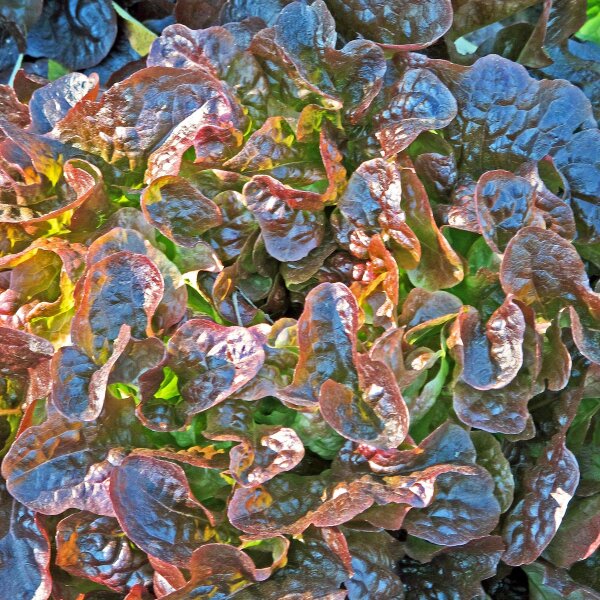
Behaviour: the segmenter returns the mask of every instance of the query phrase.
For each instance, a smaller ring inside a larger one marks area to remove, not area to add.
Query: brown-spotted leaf
[[[180,567],[189,567],[194,550],[215,538],[214,518],[193,496],[184,472],[180,466],[151,456],[131,455],[122,462],[112,473],[110,483],[110,495],[119,524],[128,537],[145,552]]]
[[[141,206],[144,214],[149,222],[168,238],[180,245],[192,247],[201,241],[200,235],[206,231],[222,224],[222,216],[220,210],[214,202],[205,196],[187,180],[177,176],[165,176],[153,180],[141,195]]]
[[[113,341],[117,339],[121,326],[125,324],[130,325],[132,337],[141,338],[152,335],[151,320],[162,298],[164,289],[164,280],[159,270],[150,259],[143,255],[127,251],[123,251],[108,256],[90,265],[84,280],[79,303],[72,321],[71,332],[73,339],[94,361],[103,363],[112,352]]]
[[[429,69],[411,68],[406,70],[386,93],[391,99],[382,111],[375,116],[376,136],[381,146],[383,155],[388,158],[407,148],[422,132],[446,127],[455,118],[457,111],[456,100],[445,85]]]
[[[50,545],[48,536],[34,512],[16,500],[8,493],[4,481],[0,481],[0,565],[3,575],[0,579],[0,595],[5,598],[28,598],[44,600],[50,597],[52,589],[52,582],[49,568],[50,562]]]
[[[129,542],[115,518],[106,516],[100,516],[87,512],[76,512],[58,522],[56,533],[56,564],[73,576],[84,577],[118,592],[126,592],[138,584],[149,585],[152,580],[152,569],[145,554]]]
[[[521,484],[521,492],[515,505],[507,515],[503,525],[503,537],[507,547],[502,560],[510,565],[519,565],[531,563],[538,558],[551,541],[559,527],[579,481],[579,466],[572,452],[566,448],[564,434],[559,432],[548,443],[535,463],[524,472],[524,478]]]
[[[232,475],[240,485],[248,487],[259,485],[283,472],[291,470],[298,465],[304,456],[304,447],[296,432],[289,427],[261,425],[255,423],[252,417],[252,403],[237,400],[228,400],[211,409],[207,415],[207,427],[202,434],[209,439],[223,441],[235,441],[240,443],[229,451],[230,462],[229,469]]]

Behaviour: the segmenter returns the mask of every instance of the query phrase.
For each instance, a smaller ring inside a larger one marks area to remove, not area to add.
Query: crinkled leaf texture
[[[251,600],[430,600],[523,597],[579,600],[600,597],[600,281],[600,176],[598,3],[574,0],[34,0],[2,0],[0,12],[0,599]]]

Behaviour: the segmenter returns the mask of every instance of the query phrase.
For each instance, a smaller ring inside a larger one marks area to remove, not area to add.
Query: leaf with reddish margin
[[[326,473],[319,476],[301,476],[294,473],[285,473],[255,488],[237,488],[231,498],[228,509],[228,516],[232,525],[253,536],[264,537],[280,534],[298,535],[311,525],[318,527],[330,527],[346,523],[375,504],[384,505],[394,503],[422,508],[429,506],[434,515],[438,499],[437,481],[445,474],[455,475],[438,494],[444,514],[451,515],[455,526],[446,533],[449,542],[458,544],[489,532],[498,521],[499,511],[498,505],[492,494],[493,488],[491,477],[480,467],[468,465],[439,464],[405,475],[377,478],[367,474],[340,475],[333,478]],[[420,518],[413,519],[413,528],[425,537],[436,535],[436,529],[428,530],[428,513],[424,512]],[[474,515],[466,516],[464,500],[459,499],[461,492],[469,492],[466,501],[478,510]],[[461,520],[452,512],[453,508],[465,517]],[[474,480],[470,486],[464,483],[467,478]],[[455,483],[456,492],[453,496],[451,489]],[[415,508],[407,514],[415,513]]]
[[[404,598],[404,587],[396,571],[396,566],[403,553],[401,543],[386,532],[357,532],[348,530],[345,533],[351,558],[352,577],[345,582],[349,600],[399,600]]]
[[[422,132],[446,127],[455,118],[457,111],[456,101],[445,85],[429,69],[411,68],[405,71],[392,87],[385,90],[386,94],[391,98],[389,102],[375,117],[376,136],[381,146],[384,157],[388,158],[407,148]]]
[[[457,546],[490,533],[498,523],[500,514],[500,506],[494,495],[494,481],[487,471],[480,467],[474,467],[474,471],[469,473],[453,472],[443,473],[436,479],[434,500],[429,507],[413,509],[407,515],[402,526],[412,535],[436,544],[448,546]]]
[[[193,30],[179,22],[164,28],[159,36],[152,45],[147,61],[148,66],[159,66],[186,69],[202,69],[207,71],[220,79],[226,79],[228,71],[235,66],[235,61],[239,59],[239,55],[247,49],[249,36],[240,35],[241,31],[240,26],[215,26]]]
[[[412,328],[416,327],[430,321],[434,321],[442,317],[458,313],[462,307],[462,303],[458,297],[448,292],[442,291],[430,292],[421,288],[413,288],[405,299],[402,306],[402,311],[399,317],[399,324]]]
[[[254,54],[279,67],[298,88],[296,94],[301,98],[308,92],[321,96],[324,106],[338,109],[343,107],[345,115],[351,123],[356,123],[364,114],[381,87],[386,69],[385,58],[381,49],[374,43],[365,39],[351,41],[340,50],[336,49],[335,21],[322,0],[317,0],[311,5],[301,2],[291,2],[284,7],[271,28],[260,31],[255,35],[250,48]]]
[[[362,163],[351,176],[346,189],[338,201],[339,214],[334,213],[332,220],[338,242],[359,258],[366,258],[369,238],[377,233],[390,240],[392,250],[399,267],[406,268],[415,268],[421,256],[421,247],[418,239],[406,222],[406,216],[401,203],[402,189],[400,174],[396,166],[382,159],[374,159]]]
[[[35,513],[10,496],[6,489],[4,481],[0,480],[0,562],[4,575],[0,580],[0,595],[5,598],[28,598],[44,600],[50,597],[52,585],[49,568],[50,562],[50,545],[48,536]]]
[[[446,32],[452,23],[452,3],[448,0],[425,0],[416,5],[406,0],[395,0],[383,4],[375,0],[352,0],[343,2],[339,0],[329,0],[329,4],[337,19],[344,29],[353,34],[357,33],[396,50],[415,50],[429,46]]]
[[[20,128],[26,128],[30,123],[30,114],[26,104],[22,104],[19,100],[13,88],[7,85],[0,85],[0,121],[7,121]],[[0,132],[0,140],[2,140],[1,134]]]
[[[293,383],[283,391],[282,397],[299,404],[313,405],[317,403],[321,387],[328,379],[353,386],[359,382],[355,367],[356,349],[356,333],[358,325],[358,309],[355,298],[345,285],[338,283],[323,283],[312,289],[305,299],[304,309],[297,326],[299,357],[295,371]]]
[[[401,561],[399,567],[399,575],[406,588],[406,600],[436,600],[440,598],[476,598],[485,596],[481,583],[495,574],[504,547],[499,536],[491,536],[471,541],[460,547],[444,548],[436,553],[429,562],[423,563],[409,559]]]
[[[600,295],[591,290],[584,265],[576,250],[570,243],[551,231],[533,227],[525,227],[510,242],[505,253],[500,272],[501,283],[505,293],[512,294],[524,303],[533,307],[536,311],[553,319],[562,308],[569,307],[571,315],[574,339],[580,351],[593,362],[599,362],[598,344],[594,343],[598,336],[597,332],[600,319]]]
[[[30,129],[33,132],[43,134],[50,132],[59,120],[65,117],[70,109],[82,100],[95,100],[99,90],[98,79],[96,75],[87,76],[81,73],[70,73],[35,90],[32,95],[29,104],[32,122]]]
[[[575,498],[570,502],[565,516],[556,534],[544,552],[544,556],[559,568],[570,568],[575,562],[587,559],[600,547],[600,495],[597,494],[586,498]]]
[[[126,535],[138,546],[146,552],[179,567],[189,567],[194,550],[206,543],[218,538],[213,516],[193,496],[184,472],[180,466],[151,456],[131,455],[112,471],[110,482],[110,495],[118,521]]]
[[[359,306],[363,307],[368,321],[377,327],[389,328],[395,326],[398,301],[399,275],[398,267],[391,254],[384,244],[379,234],[375,234],[370,240],[368,248],[369,258],[362,273],[358,268],[354,274],[356,280],[350,287],[357,299]]]
[[[544,389],[538,380],[541,368],[541,345],[540,336],[536,330],[535,316],[532,310],[526,306],[520,305],[526,323],[522,346],[522,365],[512,380],[503,387],[497,389],[479,390],[466,383],[461,376],[455,384],[453,392],[453,403],[455,412],[461,421],[470,426],[494,433],[518,434],[524,431],[530,417],[527,407],[529,400]]]
[[[257,59],[247,50],[257,27],[257,22],[229,23],[222,27],[218,26],[204,28],[196,27],[189,29],[182,24],[168,25],[153,44],[148,59],[148,66],[163,66],[205,71],[228,84],[242,104],[247,107],[250,115],[257,122],[262,122],[265,117],[265,106],[268,99],[269,87],[262,68]]]
[[[570,206],[546,189],[535,168],[522,169],[523,177],[510,172],[501,170],[487,172],[479,178],[475,191],[475,205],[482,234],[493,251],[499,253],[504,252],[508,243],[520,229],[528,226],[547,227],[567,239],[572,238],[575,232],[574,218]]]
[[[86,578],[106,586],[117,592],[126,592],[138,584],[146,586],[152,581],[152,569],[145,554],[133,546],[123,533],[117,520],[112,517],[100,516],[87,512],[77,512],[66,517],[58,523],[56,533],[56,565],[73,575]]]
[[[22,431],[3,460],[2,472],[11,495],[30,508],[44,514],[59,514],[69,508],[75,508],[109,516],[114,515],[108,492],[108,479],[112,470],[120,461],[126,448],[135,447],[153,447],[157,440],[153,440],[135,417],[132,399],[118,400],[107,395],[103,415],[96,422],[70,422],[55,412],[45,421],[39,425],[30,426]]]
[[[458,115],[448,127],[449,140],[454,146],[460,170],[471,174],[476,178],[487,170],[502,168],[512,170],[526,160],[539,161],[547,155],[568,151],[563,147],[569,142],[574,143],[573,134],[581,128],[596,127],[589,102],[583,92],[565,81],[538,81],[530,77],[524,67],[498,56],[491,55],[481,58],[461,77],[448,85],[456,98],[458,106]]]
[[[139,223],[122,223],[130,228],[115,226],[103,235],[97,238],[88,248],[87,262],[89,267],[101,260],[120,252],[131,252],[144,255],[158,268],[162,276],[164,291],[152,318],[153,329],[158,333],[166,331],[180,322],[186,311],[188,295],[184,280],[178,268],[158,249],[149,242],[153,239],[153,235],[139,226]],[[150,231],[154,231],[146,222],[139,211],[134,212]]]
[[[371,359],[367,354],[358,355],[356,361],[359,381],[357,391],[331,379],[326,380],[320,389],[319,398],[320,411],[323,417],[331,427],[347,439],[379,448],[395,448],[404,440],[408,432],[409,420],[409,413],[391,370],[387,369],[385,364]]]
[[[571,205],[575,214],[579,236],[582,243],[598,243],[600,239],[600,214],[597,208],[596,199],[598,195],[598,179],[600,175],[600,133],[598,129],[591,128],[579,132],[574,135],[560,148],[554,153],[554,160],[557,168],[567,181],[570,189],[571,197]]]
[[[139,387],[139,380],[142,375],[150,369],[158,365],[164,358],[166,350],[165,346],[161,340],[157,338],[148,338],[143,340],[130,340],[122,354],[119,356],[112,369],[109,376],[109,383],[114,383],[121,382]]]
[[[421,248],[420,257],[417,265],[408,272],[411,283],[415,286],[431,291],[452,287],[461,282],[464,276],[462,261],[440,230],[436,224],[426,191],[418,177],[412,163],[404,157],[399,160],[402,191],[402,205],[405,211],[406,223],[420,243]]]
[[[253,487],[261,484],[283,472],[291,470],[298,465],[304,456],[304,446],[295,431],[289,427],[258,425],[252,419],[253,407],[250,403],[238,400],[228,400],[213,408],[207,414],[207,427],[202,434],[210,440],[241,442],[230,450],[229,455],[230,461],[229,470],[238,483],[245,487]]]
[[[503,525],[503,535],[507,548],[503,556],[503,561],[514,566],[531,563],[539,557],[551,541],[559,527],[579,481],[579,469],[577,461],[571,451],[566,448],[564,433],[559,432],[550,440],[533,466],[525,471],[524,478],[521,484],[521,492],[516,503],[507,515]]]
[[[175,176],[165,176],[153,180],[142,194],[141,201],[142,210],[147,220],[164,235],[178,244],[183,246],[194,247],[200,240],[200,235],[206,231],[222,224],[222,216],[218,207],[185,179]]]
[[[368,459],[369,467],[374,473],[392,475],[411,473],[432,466],[456,461],[461,464],[474,464],[476,460],[476,452],[475,447],[467,431],[458,425],[447,421],[437,428],[418,445],[411,449],[380,452],[374,452],[371,448],[365,455],[364,450],[360,448],[361,453]]]
[[[333,48],[327,48],[324,53],[327,67],[331,73],[338,93],[343,103],[343,112],[351,124],[357,124],[365,115],[373,101],[381,89],[386,69],[385,55],[381,49],[371,41],[363,39],[349,41],[340,51]]]
[[[161,273],[151,260],[144,255],[126,251],[122,251],[99,260],[89,266],[82,286],[81,295],[71,326],[71,335],[76,344],[98,363],[102,364],[112,352],[113,340],[117,339],[121,325],[128,324],[131,328],[131,336],[141,338],[152,335],[151,320],[163,296],[164,284]]]
[[[319,195],[313,192],[295,190],[266,175],[258,175],[245,185],[243,193],[248,207],[258,221],[267,250],[272,257],[283,262],[299,260],[307,256],[310,251],[321,244],[325,231],[325,219],[322,202]]]
[[[447,36],[450,40],[454,41],[464,35],[507,18],[535,4],[535,0],[512,0],[508,2],[504,0],[453,0],[454,12],[454,16],[452,26]]]
[[[35,367],[42,362],[51,359],[54,353],[54,349],[51,343],[44,339],[39,337],[19,330],[6,327],[0,327],[0,339],[2,350],[0,354],[0,374],[6,374],[19,373]]]
[[[519,63],[532,67],[540,67],[548,65],[553,62],[548,50],[560,45],[578,31],[586,23],[586,3],[579,0],[546,0],[543,5],[542,13],[527,43],[519,55]]]
[[[123,81],[115,84],[104,94],[99,102],[85,100],[79,103],[56,125],[53,134],[64,143],[100,156],[107,162],[127,170],[138,171],[144,168],[146,159],[149,159],[150,180],[159,176],[176,174],[181,155],[206,128],[243,129],[243,117],[238,103],[218,80],[205,71],[195,71],[162,67],[149,67],[138,71]],[[185,103],[180,102],[180,97],[187,97]]]
[[[233,191],[225,191],[216,195],[213,200],[220,211],[223,221],[222,225],[213,228],[204,237],[205,241],[211,246],[223,262],[228,262],[238,257],[246,241],[258,227],[253,215],[247,208],[240,193]]]
[[[339,555],[338,549],[324,530],[309,530],[302,536],[302,540],[292,540],[286,566],[268,580],[259,582],[236,593],[230,597],[236,600],[263,600],[267,598],[275,598],[282,600],[342,600],[346,597],[346,590],[340,590],[340,585],[348,576],[343,560]]]
[[[264,350],[258,339],[247,328],[235,326],[229,327],[217,324],[207,319],[192,319],[180,327],[168,342],[166,359],[156,367],[146,372],[141,378],[142,403],[139,408],[139,413],[147,427],[159,430],[168,430],[177,429],[179,425],[165,421],[161,410],[157,410],[154,394],[162,381],[163,368],[168,366],[177,375],[179,391],[184,401],[174,409],[188,425],[193,415],[208,409],[229,397],[244,386],[256,376],[265,360]]]
[[[523,346],[526,324],[522,310],[509,296],[504,302],[491,316],[483,331],[480,313],[471,307],[466,307],[458,315],[454,325],[460,341],[453,346],[455,360],[463,367],[460,376],[463,381],[475,389],[486,390],[503,388],[515,378],[523,363]]]
[[[167,600],[186,600],[190,598],[235,598],[240,590],[261,579],[252,559],[244,552],[230,545],[217,543],[212,543],[202,546],[193,552],[189,565],[190,579],[184,587],[164,597]]]
[[[508,243],[521,228],[528,226],[534,226],[543,227],[540,217],[536,212],[534,202],[534,188],[525,178],[517,176],[508,171],[497,170],[485,173],[479,178],[475,192],[475,204],[478,218],[483,236],[492,250],[498,253],[504,252]]]
[[[0,210],[0,221],[6,223],[18,223],[27,224],[40,223],[58,217],[71,210],[75,211],[72,220],[79,213],[85,211],[87,205],[101,204],[104,195],[102,175],[96,167],[83,159],[71,158],[62,164],[62,158],[69,158],[69,154],[56,160],[53,156],[44,156],[44,148],[34,161],[34,166],[51,180],[58,179],[57,183],[52,190],[46,180],[28,185],[10,180],[4,190],[12,192],[3,194]],[[30,152],[35,155],[37,148],[33,145]],[[43,164],[36,164],[37,160],[43,161]],[[60,169],[63,165],[62,174]]]
[[[249,176],[257,174],[269,175],[280,181],[292,186],[308,186],[326,178],[321,161],[314,158],[314,153],[309,152],[309,147],[298,140],[293,120],[278,116],[267,119],[259,129],[253,132],[240,152],[228,160],[223,166],[228,169],[241,172]]]
[[[76,346],[66,346],[59,348],[52,358],[52,379],[53,383],[51,400],[54,407],[66,418],[73,421],[92,421],[98,418],[102,410],[110,374],[115,364],[125,350],[130,340],[130,329],[128,325],[123,325],[115,342],[112,353],[105,363],[99,368],[89,356]]]

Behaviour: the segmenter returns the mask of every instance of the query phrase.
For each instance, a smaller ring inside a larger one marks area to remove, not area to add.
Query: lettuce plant
[[[600,159],[597,2],[568,1],[422,0],[190,0],[111,3],[107,0],[12,0],[0,9],[0,243],[0,598],[25,600],[284,599],[376,600],[600,598]]]

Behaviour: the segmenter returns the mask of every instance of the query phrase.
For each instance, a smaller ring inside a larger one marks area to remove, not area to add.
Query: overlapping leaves
[[[534,2],[318,0],[128,2],[41,0],[0,6],[0,78],[0,145],[0,551],[0,596],[19,598],[186,598],[385,600],[435,598],[518,597],[526,584],[532,598],[597,598],[600,515],[600,350],[600,172],[593,32],[584,26],[584,2]]]

